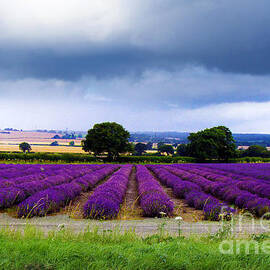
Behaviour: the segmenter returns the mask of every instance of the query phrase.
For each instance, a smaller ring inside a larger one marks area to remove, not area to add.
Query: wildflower
[[[58,227],[59,230],[61,230],[65,228],[65,224],[59,224]]]

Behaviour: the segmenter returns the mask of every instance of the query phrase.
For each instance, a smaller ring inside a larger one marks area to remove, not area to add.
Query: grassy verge
[[[227,255],[222,254],[219,249],[222,238],[210,237],[192,237],[188,238],[178,237],[171,237],[167,235],[156,235],[144,238],[137,236],[132,232],[120,233],[116,231],[89,231],[79,234],[75,234],[64,229],[60,229],[56,232],[50,232],[46,237],[43,233],[32,227],[28,227],[22,232],[7,230],[0,232],[0,269],[94,269],[195,269],[269,269],[270,259],[269,255],[262,253],[256,254],[255,250],[251,249],[247,255],[243,248],[239,254]],[[258,246],[262,245],[259,239]]]

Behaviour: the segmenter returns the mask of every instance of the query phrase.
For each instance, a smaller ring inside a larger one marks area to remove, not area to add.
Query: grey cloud
[[[243,131],[267,131],[270,94],[270,18],[269,14],[270,4],[269,0],[219,0],[166,0],[113,0],[109,1],[91,0],[46,0],[29,0],[25,2],[18,0],[3,0],[0,4],[0,127],[11,126],[21,128],[62,128],[87,129],[91,124],[101,121],[118,121],[131,130],[172,130],[187,131],[218,124],[226,124],[236,132]]]
[[[158,68],[172,70],[191,64],[204,66],[208,68],[217,68],[226,72],[253,74],[269,74],[270,70],[270,39],[269,31],[270,27],[270,18],[268,12],[270,8],[270,3],[266,0],[255,1],[251,0],[223,0],[219,1],[207,0],[193,0],[189,1],[179,0],[164,1],[160,0],[133,1],[115,0],[106,5],[99,1],[71,1],[63,6],[65,2],[59,0],[59,4],[54,6],[55,1],[37,1],[21,6],[21,11],[15,20],[13,12],[15,4],[21,5],[18,0],[1,2],[2,10],[0,33],[1,32],[0,69],[9,71],[7,75],[16,78],[30,77],[43,78],[55,78],[75,80],[84,75],[115,77],[125,74],[141,75],[147,69]],[[46,13],[47,7],[55,7],[51,12]],[[37,12],[35,17],[30,16],[33,11]]]
[[[140,77],[132,76],[122,76],[110,78],[101,78],[90,76],[85,76],[76,81],[69,81],[54,79],[39,80],[34,78],[30,79],[10,80],[4,80],[0,81],[0,92],[2,98],[13,99],[17,99],[28,98],[41,103],[45,100],[56,103],[63,99],[66,100],[76,100],[80,103],[101,102],[105,102],[122,106],[128,103],[131,109],[135,110],[143,108],[165,110],[169,108],[185,108],[190,109],[215,104],[235,102],[264,102],[270,100],[270,76],[266,75],[248,75],[228,73],[224,73],[217,70],[208,70],[202,67],[195,67],[188,67],[169,72],[167,70],[151,69],[144,71]]]

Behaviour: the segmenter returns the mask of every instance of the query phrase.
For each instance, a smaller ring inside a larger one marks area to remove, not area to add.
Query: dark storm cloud
[[[178,61],[173,57],[160,55],[160,54],[149,52],[146,53],[140,49],[136,48],[123,48],[112,51],[102,51],[96,50],[95,52],[79,54],[79,55],[68,54],[62,55],[46,49],[19,50],[15,51],[5,50],[0,51],[0,58],[1,60],[0,67],[8,72],[10,78],[18,78],[31,77],[43,79],[55,78],[67,80],[77,80],[84,75],[93,76],[100,78],[116,77],[128,75],[137,76],[141,75],[144,70],[158,67],[159,68],[169,70],[175,70],[179,65]]]
[[[0,69],[8,70],[10,75],[21,77],[49,78],[53,77],[61,79],[74,80],[84,75],[105,76],[118,76],[128,74],[135,74],[140,75],[144,70],[154,68],[172,70],[188,64],[203,66],[210,69],[215,68],[225,72],[259,74],[270,74],[270,31],[270,2],[266,0],[255,1],[251,0],[223,0],[219,1],[207,0],[192,0],[188,1],[180,0],[163,1],[159,0],[136,1],[136,4],[128,0],[129,5],[124,5],[124,1],[113,1],[124,7],[118,9],[119,22],[115,23],[115,18],[104,20],[101,26],[92,21],[77,25],[73,28],[69,27],[68,15],[62,19],[67,21],[67,26],[63,27],[48,16],[45,26],[38,21],[35,29],[32,25],[36,22],[27,24],[27,16],[19,18],[16,24],[3,13],[0,30],[3,34],[0,55]],[[15,30],[10,33],[5,25],[11,25]],[[77,21],[79,21],[82,10],[78,10]],[[30,12],[26,7],[23,12]],[[43,36],[41,29],[45,29]],[[90,34],[92,39],[87,39]]]
[[[112,0],[108,1],[90,0],[1,0],[0,5],[0,96],[0,127],[11,126],[22,128],[63,128],[86,129],[93,123],[103,121],[118,121],[131,130],[170,130],[189,131],[222,124],[227,125],[235,131],[269,132],[270,70],[270,15],[270,0],[134,0]]]

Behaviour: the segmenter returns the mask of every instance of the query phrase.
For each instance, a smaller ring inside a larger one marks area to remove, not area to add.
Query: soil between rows
[[[126,193],[125,198],[121,207],[120,213],[119,214],[118,219],[124,220],[133,219],[138,219],[142,218],[143,211],[140,206],[139,204],[139,200],[138,187],[136,179],[136,168],[137,167],[133,166],[129,179],[128,185]]]
[[[125,198],[121,207],[120,213],[117,218],[119,220],[137,220],[144,219],[143,215],[143,211],[140,206],[139,203],[138,187],[136,179],[136,168],[137,167],[133,166],[132,171],[129,177],[129,181],[127,190]],[[72,201],[65,207],[61,208],[58,212],[52,213],[47,216],[66,215],[73,219],[83,219],[83,207],[86,203],[97,187],[101,185],[107,181],[113,173],[104,179],[96,184],[91,190],[82,193]],[[174,203],[175,205],[173,216],[181,216],[184,221],[191,222],[195,222],[203,220],[203,214],[201,210],[197,210],[191,207],[186,204],[185,200],[179,199],[175,196],[171,188],[169,188],[162,184],[154,174],[150,171],[149,171],[161,185],[164,190]],[[16,208],[10,208],[12,209],[2,210],[0,213],[7,213],[11,217],[16,217]]]
[[[136,168],[137,167],[133,166],[132,171],[129,177],[128,187],[126,193],[119,215],[116,219],[121,220],[141,220],[146,218],[143,215],[143,211],[139,205],[139,201],[138,188],[136,178]],[[177,198],[174,194],[172,188],[167,187],[161,183],[154,173],[149,170],[149,171],[160,184],[165,192],[174,203],[175,207],[174,208],[173,216],[181,216],[185,222],[197,222],[203,220],[203,211],[188,206],[185,200]],[[49,216],[66,215],[71,218],[79,220],[83,218],[83,208],[86,203],[97,187],[101,185],[107,181],[111,177],[112,173],[104,179],[96,184],[91,190],[82,193],[72,201],[67,206],[60,209],[60,211],[47,215]],[[0,213],[7,213],[9,216],[14,218],[16,215],[16,208],[12,208],[1,211]]]
[[[112,176],[115,171],[114,172],[105,177],[105,178],[94,185],[94,187],[90,190],[86,192],[81,193],[81,194],[69,203],[70,204],[63,208],[61,208],[61,210],[59,212],[55,213],[53,213],[57,215],[60,214],[67,214],[70,218],[79,219],[83,219],[83,208],[86,203],[91,195],[93,194],[96,188],[104,183]]]
[[[177,198],[174,194],[172,188],[170,188],[164,185],[153,172],[149,170],[149,171],[153,176],[160,184],[165,192],[168,196],[174,203],[174,207],[173,216],[181,216],[185,222],[196,222],[204,220],[203,210],[197,210],[193,207],[189,207],[185,200]]]

